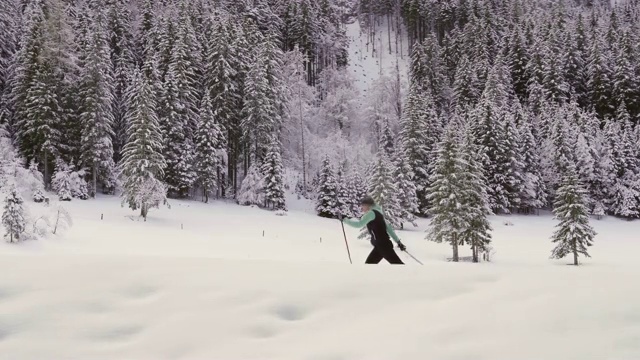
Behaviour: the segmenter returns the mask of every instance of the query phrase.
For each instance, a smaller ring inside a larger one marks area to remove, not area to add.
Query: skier
[[[378,264],[383,258],[391,264],[404,264],[393,249],[391,238],[397,243],[398,248],[402,251],[406,251],[406,248],[400,240],[391,226],[385,220],[380,207],[376,205],[374,201],[371,197],[367,196],[361,200],[362,210],[364,214],[360,220],[354,219],[339,219],[344,223],[353,227],[360,228],[366,225],[369,233],[371,234],[371,243],[374,247],[364,263],[369,264]]]

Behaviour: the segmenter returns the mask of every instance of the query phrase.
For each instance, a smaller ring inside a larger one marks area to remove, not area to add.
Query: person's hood
[[[384,214],[383,210],[381,206],[376,204],[372,208],[372,210],[375,210],[381,213],[382,214]]]

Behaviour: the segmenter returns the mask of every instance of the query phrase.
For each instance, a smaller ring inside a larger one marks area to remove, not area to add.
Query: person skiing
[[[371,243],[374,247],[364,263],[369,264],[378,264],[383,258],[391,264],[404,264],[394,250],[391,238],[397,243],[398,248],[402,251],[406,251],[406,248],[400,240],[393,229],[386,221],[381,209],[370,196],[366,196],[361,202],[363,215],[360,220],[354,219],[344,219],[340,217],[341,222],[353,227],[362,228],[365,224],[371,236]]]

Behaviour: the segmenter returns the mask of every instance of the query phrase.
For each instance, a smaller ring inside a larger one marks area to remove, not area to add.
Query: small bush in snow
[[[37,203],[42,203],[44,202],[46,198],[42,190],[39,189],[35,191],[33,195],[33,201]]]
[[[52,233],[56,234],[58,230],[63,229],[61,230],[67,229],[72,226],[72,220],[71,216],[67,210],[63,206],[58,206],[55,210],[53,215],[54,221],[54,227]]]
[[[13,185],[8,195],[5,199],[5,204],[2,216],[2,223],[5,228],[5,238],[10,242],[17,242],[24,239],[23,234],[25,231],[25,212],[23,206],[24,201],[14,186]]]
[[[279,210],[277,211],[276,211],[275,215],[278,216],[287,216],[288,214],[286,210]]]
[[[60,201],[70,201],[74,198],[85,200],[89,198],[89,193],[87,184],[84,178],[85,172],[82,170],[76,171],[67,164],[61,160],[57,160],[56,169],[52,179],[52,188],[58,195]]]
[[[264,204],[265,198],[265,190],[264,177],[260,170],[261,166],[255,164],[251,166],[247,175],[243,181],[238,195],[237,200],[240,205],[260,205]]]
[[[33,224],[32,232],[35,237],[44,237],[49,233],[50,229],[50,221],[48,216],[41,216],[40,218],[36,219],[34,223]]]

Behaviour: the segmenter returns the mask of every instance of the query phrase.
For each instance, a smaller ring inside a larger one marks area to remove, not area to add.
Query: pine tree
[[[465,212],[467,228],[462,232],[461,237],[465,243],[471,245],[474,263],[480,261],[480,253],[488,252],[488,247],[491,242],[491,234],[492,228],[487,218],[491,213],[488,200],[488,188],[482,166],[482,153],[478,148],[471,126],[466,126],[461,151],[461,158],[464,172],[461,174],[464,192],[462,199],[463,206],[466,210],[466,214]]]
[[[371,172],[368,186],[370,196],[375,200],[376,204],[380,205],[384,212],[385,219],[395,228],[401,227],[403,213],[399,201],[399,193],[395,182],[393,176],[395,172],[394,165],[388,157],[385,151],[381,150],[377,155]]]
[[[510,213],[511,209],[518,208],[520,201],[518,194],[522,180],[517,170],[519,166],[519,160],[515,155],[515,146],[512,142],[516,135],[512,116],[507,113],[507,104],[510,97],[510,83],[505,79],[506,71],[503,64],[497,63],[490,72],[485,89],[474,113],[475,121],[474,130],[476,139],[480,146],[480,150],[484,152],[483,163],[489,187],[489,199],[491,209],[496,212]]]
[[[416,187],[416,193],[419,203],[418,213],[423,213],[427,208],[428,204],[426,191],[430,184],[430,169],[434,161],[434,148],[436,147],[441,130],[439,124],[438,116],[435,110],[431,96],[425,92],[420,92],[417,87],[411,86],[401,124],[401,130],[399,135],[401,144],[401,151],[406,157],[407,163],[414,175],[413,181]]]
[[[25,231],[26,224],[25,223],[25,211],[23,207],[24,201],[14,186],[10,189],[9,193],[5,199],[5,204],[2,216],[2,223],[5,228],[5,239],[12,243],[15,242],[19,242]]]
[[[628,218],[636,218],[640,217],[640,181],[638,181],[640,171],[638,168],[638,159],[636,151],[636,142],[629,116],[624,106],[621,106],[614,121],[608,121],[605,125],[605,129],[608,146],[613,162],[613,169],[615,177],[613,185],[610,194],[611,203],[610,208],[611,212],[616,215]]]
[[[71,201],[73,197],[74,190],[73,177],[74,179],[73,172],[69,165],[62,160],[57,158],[56,165],[56,169],[53,175],[52,180],[52,188],[58,195],[59,201]]]
[[[565,67],[566,73],[566,78],[570,88],[569,91],[580,105],[585,107],[588,102],[586,65],[587,59],[586,39],[584,26],[581,13],[579,16],[573,34],[569,35],[568,43],[568,47],[565,58],[566,63]]]
[[[167,138],[164,146],[163,155],[166,161],[165,180],[172,195],[178,197],[187,197],[191,187],[195,180],[195,172],[193,166],[194,151],[189,129],[190,124],[195,116],[191,108],[194,98],[193,92],[188,82],[189,80],[183,72],[182,65],[172,60],[165,80],[161,100],[163,106],[161,123]]]
[[[391,160],[394,156],[395,150],[395,144],[394,140],[395,136],[393,134],[389,123],[389,119],[385,118],[380,125],[379,145],[379,149],[385,151],[387,158],[388,156]]]
[[[110,52],[111,67],[111,71],[113,78],[112,95],[113,103],[113,136],[114,158],[116,162],[120,160],[122,148],[126,142],[126,135],[127,127],[124,121],[126,110],[126,92],[130,79],[135,60],[136,51],[132,32],[133,30],[131,14],[128,8],[128,2],[124,0],[106,0],[107,24],[107,33]]]
[[[271,92],[270,85],[267,77],[266,50],[265,46],[259,46],[256,54],[254,63],[247,74],[244,90],[245,96],[243,115],[242,127],[245,132],[246,141],[250,144],[250,152],[253,157],[259,160],[263,158],[266,152],[266,146],[269,143],[268,138],[273,135],[275,130],[274,115],[276,111],[274,99],[270,96]]]
[[[60,122],[60,108],[57,95],[55,91],[53,70],[50,63],[45,60],[45,31],[46,21],[42,2],[33,2],[26,8],[25,15],[26,21],[20,50],[16,56],[16,76],[13,84],[12,101],[15,107],[15,116],[18,120],[17,127],[21,153],[29,160],[36,159],[43,165],[45,184],[48,184],[50,175],[49,169],[52,163],[61,134],[58,129]]]
[[[393,175],[398,191],[398,200],[401,212],[401,219],[410,223],[414,226],[418,226],[415,222],[415,216],[419,211],[418,200],[416,190],[416,186],[414,182],[414,175],[407,161],[407,157],[403,154],[401,154],[397,157],[394,169],[395,171]],[[402,222],[400,227],[403,227]]]
[[[462,175],[466,169],[466,165],[462,159],[458,137],[451,123],[446,130],[437,150],[437,159],[434,165],[433,174],[431,178],[432,184],[428,192],[428,198],[432,205],[428,213],[433,217],[427,238],[438,243],[447,242],[453,247],[453,262],[459,261],[459,246],[464,244],[463,232],[468,228],[468,219],[466,215],[466,210],[463,204],[465,193],[465,184]]]
[[[587,247],[592,246],[596,233],[589,224],[589,213],[586,202],[585,195],[586,192],[579,180],[576,174],[575,166],[571,165],[564,176],[561,187],[558,190],[556,200],[554,204],[554,212],[557,218],[560,222],[557,227],[558,229],[552,237],[552,241],[557,244],[552,253],[552,258],[560,259],[565,257],[566,255],[573,254],[574,260],[574,265],[579,265],[578,258],[579,254],[590,257],[587,251]]]
[[[546,204],[547,197],[545,184],[542,177],[540,149],[533,134],[532,125],[529,121],[529,119],[525,119],[520,125],[518,132],[518,142],[519,146],[518,151],[522,156],[522,160],[523,182],[519,196],[521,200],[520,204],[520,208],[527,213],[531,213],[533,210],[543,208]]]
[[[136,71],[128,92],[128,104],[127,121],[129,125],[128,132],[128,141],[123,150],[123,157],[120,168],[123,179],[123,203],[126,202],[132,210],[140,209],[142,217],[146,220],[150,208],[157,207],[166,200],[166,186],[159,180],[163,177],[166,163],[162,153],[163,139],[156,111],[156,103],[153,91],[153,85],[148,77]]]
[[[565,63],[566,59],[563,48],[565,40],[561,34],[557,34],[564,29],[554,28],[549,35],[545,49],[543,64],[543,85],[547,91],[550,101],[558,103],[562,103],[567,100],[569,91],[569,85],[566,79],[565,71]]]
[[[344,217],[348,217],[352,216],[352,208],[351,206],[354,198],[351,193],[352,189],[350,187],[345,173],[344,166],[341,166],[338,171],[337,178],[337,183],[336,200],[335,207],[336,215]]]
[[[348,203],[350,212],[349,211],[349,216],[356,217],[362,216],[360,202],[367,194],[367,187],[365,182],[360,173],[356,172],[349,177],[348,186],[349,199]]]
[[[265,187],[265,201],[267,205],[276,210],[285,210],[286,208],[284,186],[284,181],[283,177],[284,173],[281,156],[281,147],[277,138],[273,137],[270,143],[263,163],[262,164],[261,171],[264,177]]]
[[[521,100],[525,100],[527,93],[528,76],[526,67],[529,60],[529,56],[528,51],[522,31],[520,26],[516,25],[509,41],[509,48],[508,61],[514,85],[514,90]]]
[[[589,95],[591,104],[599,115],[602,117],[613,114],[615,108],[611,92],[613,88],[611,78],[611,71],[609,63],[605,57],[605,52],[599,38],[595,38],[589,53],[587,68],[588,80],[587,84],[589,91]]]
[[[457,67],[453,83],[453,90],[455,97],[455,105],[460,108],[465,108],[471,106],[475,106],[482,93],[483,85],[482,80],[478,77],[478,73],[483,64],[478,64],[470,60],[464,54]]]
[[[215,193],[219,186],[219,182],[223,171],[221,156],[224,150],[224,136],[220,127],[216,120],[210,96],[206,93],[199,111],[198,117],[199,119],[195,139],[195,167],[197,175],[197,182],[201,186],[205,198],[205,202],[208,202],[210,193]]]
[[[83,57],[84,61],[80,78],[79,97],[82,102],[79,120],[82,126],[81,153],[82,164],[91,171],[92,183],[91,195],[95,197],[99,179],[106,191],[112,191],[115,187],[115,165],[113,159],[113,147],[112,143],[113,131],[113,95],[112,84],[113,80],[110,67],[109,50],[103,24],[105,20],[100,12],[93,28],[88,30],[86,53]]]
[[[327,155],[323,161],[318,182],[316,209],[317,214],[322,217],[331,218],[336,215],[336,207],[337,187],[336,180],[332,166],[328,156]]]
[[[629,36],[626,32],[618,44],[614,44],[615,46],[613,50],[614,62],[612,72],[612,82],[613,88],[612,93],[613,99],[613,103],[616,108],[623,106],[627,107],[630,113],[637,116],[640,109],[639,91],[640,85],[640,74],[636,69],[637,65],[634,65],[634,55],[633,45],[629,44],[630,41]]]
[[[229,169],[228,173],[230,185],[234,192],[239,184],[237,173],[241,133],[240,124],[243,106],[243,75],[248,65],[245,58],[241,55],[245,41],[239,37],[237,29],[233,28],[229,20],[223,18],[219,20],[213,29],[210,42],[211,46],[207,49],[205,65],[204,80],[207,89],[210,93],[216,117],[226,133],[227,143],[227,152],[229,159]]]
[[[594,203],[592,214],[601,217],[610,211],[610,196],[613,192],[613,187],[615,183],[616,177],[614,169],[614,162],[611,155],[604,132],[597,126],[595,135],[592,139],[593,143],[591,147],[591,154],[594,166],[592,181],[588,185],[588,192]]]
[[[249,169],[246,177],[243,179],[240,190],[237,196],[238,203],[241,205],[256,205],[260,206],[264,204],[265,200],[265,185],[264,176],[261,171],[259,163],[254,163]]]

